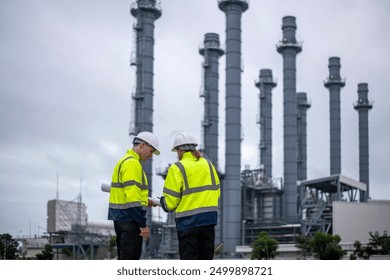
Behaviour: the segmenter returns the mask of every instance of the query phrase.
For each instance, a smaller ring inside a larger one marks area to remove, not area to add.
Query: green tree
[[[334,235],[323,233],[318,231],[311,237],[301,237],[296,239],[296,245],[299,249],[299,253],[303,255],[304,257],[308,256],[312,256],[316,259],[323,260],[340,260],[346,255],[346,251],[342,250],[341,246],[339,244],[341,240],[339,235]]]
[[[39,260],[53,260],[54,256],[53,249],[52,251],[52,246],[50,244],[46,244],[44,248],[41,253],[36,254],[36,258]]]
[[[298,249],[298,253],[302,255],[304,259],[311,255],[312,251],[310,250],[312,249],[309,242],[310,241],[310,237],[301,235],[299,236],[297,236],[295,242]]]
[[[373,246],[374,252],[375,254],[382,255],[386,255],[390,254],[390,236],[387,235],[387,231],[384,231],[383,235],[380,235],[378,231],[374,232],[376,233],[369,232],[370,237],[369,241],[369,245]]]
[[[350,255],[350,259],[353,260],[359,259],[368,260],[370,257],[374,252],[372,247],[370,246],[363,246],[360,241],[355,241],[354,244],[354,250],[352,254]]]
[[[273,259],[277,254],[277,250],[279,246],[278,241],[270,237],[269,236],[267,232],[261,231],[263,232],[260,232],[257,238],[252,244],[252,248],[253,248],[252,252],[251,259],[259,259],[257,260],[266,259]]]
[[[17,259],[19,258],[18,249],[18,241],[12,238],[11,234],[5,233],[7,234],[0,234],[0,259],[6,259],[10,260],[13,259]]]
[[[60,250],[60,251],[64,259],[67,260],[71,259],[71,258],[73,254],[71,250],[67,247],[65,247]]]
[[[387,235],[387,231],[384,231],[383,235],[381,235],[376,231],[375,233],[369,232],[370,237],[369,241],[365,247],[359,241],[355,241],[354,246],[354,250],[350,257],[351,260],[362,259],[366,260],[370,259],[371,255],[385,255],[390,254],[390,236]]]

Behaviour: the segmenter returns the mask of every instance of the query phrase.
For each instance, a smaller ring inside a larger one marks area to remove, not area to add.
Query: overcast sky
[[[129,130],[131,95],[135,88],[135,71],[129,66],[130,54],[134,47],[133,24],[137,21],[129,14],[129,6],[136,0],[0,0],[0,234],[25,235],[41,234],[46,231],[46,208],[48,200],[56,198],[58,185],[59,199],[75,201],[80,192],[90,221],[106,221],[108,194],[100,191],[101,182],[110,182],[114,165],[130,146]],[[390,115],[389,105],[390,41],[390,2],[386,0],[318,0],[252,0],[242,18],[242,57],[244,68],[242,75],[242,168],[249,164],[251,169],[259,168],[259,153],[258,149],[260,130],[256,122],[259,111],[259,90],[254,85],[262,68],[270,68],[278,84],[273,93],[273,176],[283,177],[283,120],[282,116],[283,88],[282,56],[277,53],[275,46],[282,37],[282,18],[287,15],[296,16],[298,40],[303,41],[303,50],[297,57],[297,91],[306,92],[312,106],[308,111],[308,180],[329,175],[329,91],[322,85],[329,73],[327,60],[333,55],[341,58],[341,73],[347,84],[341,91],[342,173],[355,180],[359,180],[358,114],[352,106],[357,100],[357,83],[368,82],[369,98],[374,103],[369,115],[370,171],[370,194],[373,199],[390,199],[389,171]],[[225,16],[214,0],[162,0],[162,17],[155,22],[154,131],[160,140],[161,155],[154,158],[153,171],[176,161],[176,156],[170,151],[175,133],[184,130],[191,132],[200,140],[203,103],[199,97],[202,57],[198,50],[202,46],[205,33],[212,32],[219,33],[223,49],[225,40]],[[220,60],[220,87],[219,162],[224,171],[224,129],[225,55]],[[155,175],[152,182],[154,196],[161,195],[163,180]],[[160,214],[154,211],[155,219]]]

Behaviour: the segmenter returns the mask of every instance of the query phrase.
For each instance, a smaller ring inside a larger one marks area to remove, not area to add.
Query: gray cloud
[[[81,190],[90,220],[106,220],[107,196],[98,188],[102,182],[109,182],[114,164],[129,146],[130,101],[135,85],[135,71],[128,65],[134,41],[132,25],[136,21],[129,13],[130,1],[47,1],[7,0],[0,2],[0,186],[1,193],[0,220],[0,233],[23,234],[34,233],[46,227],[46,202],[56,197],[58,172],[60,199],[74,200]],[[253,169],[259,166],[259,128],[255,121],[258,113],[258,90],[254,85],[261,68],[271,68],[278,84],[273,93],[273,154],[274,176],[281,177],[283,173],[282,91],[283,87],[282,59],[274,47],[282,37],[281,24],[283,15],[294,15],[297,20],[297,35],[303,42],[303,51],[297,56],[297,90],[307,92],[312,105],[308,112],[308,178],[327,176],[329,172],[329,95],[322,82],[328,74],[328,58],[335,55],[341,58],[341,72],[347,82],[341,93],[342,125],[342,171],[348,176],[358,180],[358,116],[352,105],[357,99],[357,83],[367,82],[369,86],[369,98],[375,102],[369,116],[370,128],[370,171],[371,193],[373,198],[390,199],[390,188],[387,180],[389,151],[389,110],[385,107],[389,100],[386,75],[390,72],[390,58],[388,54],[390,34],[383,31],[390,23],[390,6],[387,0],[362,1],[295,1],[280,0],[276,1],[251,1],[249,8],[242,16],[242,56],[244,67],[242,78],[242,118],[244,139],[242,145],[242,166],[249,164]],[[217,8],[217,1],[202,0],[194,1],[162,0],[163,15],[155,23],[154,131],[159,136],[162,154],[154,159],[153,168],[164,168],[175,160],[175,154],[170,152],[174,134],[181,130],[189,130],[200,139],[203,108],[199,95],[202,57],[198,52],[206,32],[217,32],[223,44],[225,36],[225,15]],[[224,168],[224,77],[225,57],[220,58],[220,166]],[[154,195],[161,194],[162,179],[156,175],[153,179]]]

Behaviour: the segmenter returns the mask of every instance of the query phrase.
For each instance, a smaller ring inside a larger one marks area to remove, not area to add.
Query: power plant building
[[[219,59],[225,55],[225,90],[221,92],[225,99],[225,170],[221,176],[221,196],[219,214],[219,223],[216,228],[216,244],[223,243],[221,258],[233,258],[241,256],[240,248],[250,245],[256,238],[260,231],[266,231],[282,244],[294,244],[296,235],[311,235],[317,230],[329,233],[340,230],[340,224],[334,225],[335,215],[340,212],[340,205],[347,202],[359,208],[358,201],[367,201],[368,183],[368,128],[367,111],[372,107],[367,98],[365,84],[359,85],[359,99],[354,108],[359,111],[361,174],[360,182],[341,174],[341,124],[340,90],[345,85],[345,81],[340,75],[340,57],[329,57],[329,76],[323,84],[329,89],[330,103],[330,175],[324,178],[308,179],[307,151],[308,141],[307,124],[311,120],[306,111],[312,106],[306,92],[296,90],[297,76],[296,57],[302,50],[302,43],[296,39],[296,17],[288,15],[282,18],[282,39],[275,48],[283,60],[283,178],[274,177],[272,167],[272,128],[272,90],[277,85],[270,68],[260,69],[259,80],[254,84],[259,90],[260,109],[258,123],[260,127],[259,148],[259,168],[252,170],[241,167],[241,149],[242,137],[241,114],[241,76],[243,72],[241,52],[241,18],[244,12],[249,9],[249,1],[239,0],[218,0],[216,4],[225,15],[225,51],[220,46],[219,34],[211,32],[205,34],[203,44],[199,51],[203,58],[202,67],[202,81],[200,95],[204,103],[204,111],[201,120],[202,132],[201,151],[220,170],[218,154],[219,124]],[[153,91],[153,22],[163,14],[156,1],[138,0],[135,6],[139,8],[131,12],[137,17],[136,32],[137,39],[135,60],[137,69],[136,90],[133,100],[136,108],[131,123],[142,124],[145,113],[152,120],[153,105],[152,101]],[[154,245],[147,256],[166,258],[178,258],[175,222],[172,215],[168,213],[167,221],[161,224],[153,222],[154,231],[160,234],[154,241],[159,240],[161,246]],[[142,129],[151,129],[154,123],[149,123]],[[143,27],[143,22],[147,23],[148,33]],[[157,173],[164,178],[167,171]],[[149,93],[149,99],[145,98]]]
[[[58,232],[70,232],[76,228],[73,228],[77,225],[85,227],[87,224],[88,217],[86,211],[86,207],[84,203],[72,201],[67,201],[56,199],[48,201],[47,206],[47,232],[51,233]]]
[[[294,246],[295,238],[300,235],[311,236],[317,231],[341,235],[342,242],[367,241],[369,231],[390,231],[390,202],[369,200],[369,137],[368,112],[373,106],[368,97],[368,83],[358,83],[358,101],[354,104],[359,120],[359,140],[359,180],[342,175],[341,160],[341,119],[340,92],[346,81],[340,75],[340,57],[331,56],[328,62],[329,76],[323,84],[318,80],[318,85],[329,89],[330,155],[330,172],[319,178],[308,178],[308,145],[309,147],[307,126],[311,119],[307,111],[312,105],[306,92],[297,90],[296,57],[302,50],[302,44],[296,38],[297,23],[294,16],[289,15],[282,18],[282,39],[276,46],[276,51],[282,56],[283,74],[283,83],[278,85],[283,88],[283,178],[275,177],[273,173],[273,90],[277,85],[273,70],[259,66],[260,71],[255,86],[259,95],[259,166],[251,170],[248,165],[241,165],[242,124],[241,117],[241,77],[243,73],[241,51],[241,18],[244,12],[249,9],[249,1],[241,0],[214,0],[215,9],[220,9],[225,15],[225,44],[222,50],[219,33],[211,32],[204,34],[203,46],[198,50],[202,57],[202,78],[200,96],[203,100],[204,112],[200,119],[202,140],[201,150],[216,166],[221,178],[221,197],[219,211],[219,223],[216,228],[216,245],[223,243],[222,253],[214,258],[236,258],[247,257],[252,243],[261,231],[265,231],[273,238],[277,239],[281,246]],[[130,136],[144,130],[152,131],[155,124],[153,117],[154,75],[154,23],[162,14],[160,3],[154,0],[138,0],[131,5],[130,12],[136,19],[134,26],[135,50],[130,62],[136,71],[136,81],[135,90],[132,94],[132,114],[130,122]],[[149,210],[147,219],[152,232],[143,254],[143,258],[178,259],[178,244],[174,216],[169,212],[165,222],[153,221]],[[87,227],[86,207],[81,203],[67,203],[57,200],[48,202],[48,232],[58,233],[72,230],[72,224]],[[220,172],[219,144],[219,129],[224,126],[225,158],[224,172]],[[219,90],[219,59],[225,55],[225,90]],[[219,98],[225,98],[225,124],[219,123]],[[152,160],[144,166],[150,183],[152,180]],[[157,173],[165,179],[167,170]],[[83,240],[96,240],[85,234]],[[91,235],[95,238],[100,237],[100,233]]]

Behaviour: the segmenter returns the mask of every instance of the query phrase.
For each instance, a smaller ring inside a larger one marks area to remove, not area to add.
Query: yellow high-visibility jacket
[[[108,219],[116,221],[135,221],[142,227],[146,227],[146,211],[148,203],[148,183],[146,175],[141,164],[139,155],[130,148],[125,155],[117,163],[113,172],[110,192],[109,203]]]
[[[217,214],[218,202],[220,195],[220,180],[215,168],[209,161],[202,157],[198,160],[191,152],[185,152],[181,160],[170,166],[165,182],[163,191],[164,199],[164,205],[168,211],[174,211],[178,231],[203,226],[217,224]]]

